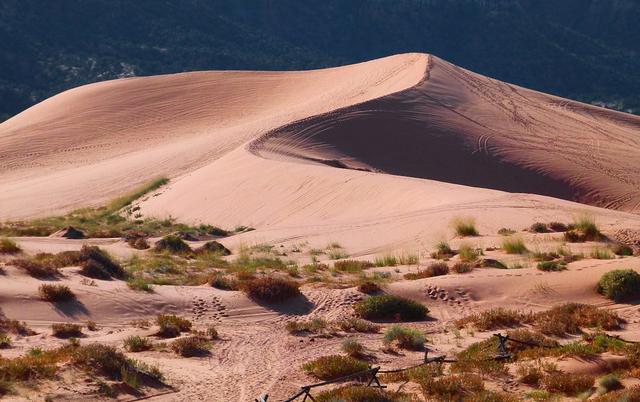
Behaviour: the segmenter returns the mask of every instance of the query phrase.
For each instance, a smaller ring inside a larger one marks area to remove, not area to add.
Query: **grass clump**
[[[446,275],[449,273],[449,268],[447,264],[443,262],[437,262],[431,264],[426,268],[417,272],[404,274],[404,278],[410,280],[414,280],[432,277]]]
[[[391,295],[375,295],[359,302],[354,306],[356,313],[362,317],[368,319],[398,319],[404,321],[420,320],[425,319],[429,311],[428,308],[420,303],[400,297]]]
[[[357,289],[359,291],[366,294],[373,295],[371,294],[376,294],[382,292],[382,290],[380,286],[376,283],[372,281],[369,281],[365,280],[358,284]]]
[[[152,293],[153,289],[150,283],[148,282],[143,278],[129,278],[127,281],[127,285],[130,289],[138,291],[143,291],[148,293]]]
[[[380,326],[365,320],[353,317],[337,321],[335,324],[337,327],[346,332],[371,333],[378,333],[380,329]]]
[[[425,338],[423,333],[416,329],[397,325],[393,325],[386,330],[383,339],[385,344],[388,345],[395,343],[402,349],[415,350],[422,350],[424,346]]]
[[[597,292],[617,302],[628,300],[637,297],[640,293],[640,274],[633,270],[629,269],[621,270],[619,269],[610,271],[604,274],[599,281],[596,288]]]
[[[58,323],[51,325],[52,335],[58,338],[64,338],[62,339],[71,338],[77,338],[83,335],[81,326],[76,324],[70,323]]]
[[[397,402],[408,402],[410,400],[406,394],[399,392],[392,392],[372,387],[353,385],[347,385],[335,389],[323,391],[313,398],[318,402]]]
[[[457,328],[463,328],[469,324],[473,325],[477,330],[484,331],[492,330],[500,328],[507,328],[519,326],[529,321],[529,315],[520,312],[515,310],[511,310],[499,307],[499,308],[490,309],[479,313],[475,313],[454,321]]]
[[[82,261],[82,269],[80,270],[80,274],[96,279],[111,279],[112,277],[121,279],[125,276],[125,272],[121,266],[113,260],[113,258],[105,251],[96,246],[92,246],[84,245],[80,251],[79,259]]]
[[[518,237],[510,237],[502,240],[502,249],[508,254],[525,254],[528,250],[522,239]]]
[[[241,286],[243,291],[252,299],[262,302],[279,302],[302,295],[296,282],[280,278],[268,277],[261,277],[243,282]]]
[[[596,247],[594,248],[593,248],[590,254],[590,257],[594,259],[605,260],[611,259],[615,258],[615,257],[610,250],[606,248]]]
[[[615,255],[622,256],[633,256],[634,252],[632,248],[627,245],[623,244],[615,244],[613,248],[613,251]]]
[[[348,356],[331,355],[318,358],[304,364],[303,368],[305,372],[321,380],[330,380],[367,370],[369,367],[367,363]]]
[[[288,332],[292,334],[312,333],[316,334],[324,332],[328,328],[328,324],[325,320],[318,318],[308,321],[292,321],[287,323],[285,327]]]
[[[549,229],[545,223],[537,222],[535,222],[530,226],[529,231],[533,232],[534,233],[545,233],[549,232]]]
[[[364,346],[356,340],[351,338],[347,338],[342,341],[341,346],[341,350],[347,355],[355,358],[359,357],[363,355],[365,350]]]
[[[510,236],[516,233],[517,232],[509,228],[500,228],[497,233],[502,236]]]
[[[463,237],[474,236],[478,236],[479,233],[475,226],[475,219],[471,217],[458,217],[453,219],[452,224],[457,236]]]
[[[478,396],[484,391],[484,387],[482,379],[478,375],[464,373],[466,374],[451,375],[435,378],[428,378],[420,382],[420,386],[423,394],[427,400],[452,401],[467,401],[469,397]],[[497,399],[493,398],[491,399],[479,399],[481,400],[494,401]]]
[[[392,267],[398,265],[398,261],[396,257],[393,255],[383,255],[385,256],[380,256],[375,258],[374,263],[376,267]]]
[[[546,335],[563,337],[569,334],[579,334],[582,332],[581,328],[597,328],[605,330],[615,330],[620,328],[625,321],[616,314],[616,313],[589,305],[576,303],[568,303],[551,308],[552,309],[534,314],[532,320],[536,329]]]
[[[463,262],[457,262],[452,266],[451,270],[456,273],[460,274],[467,273],[471,272],[473,270],[473,266],[471,264]]]
[[[181,332],[187,332],[191,331],[192,326],[192,322],[188,320],[181,317],[174,315],[162,314],[157,316],[156,321],[160,328],[158,332],[158,336],[165,338],[172,338],[180,335]]]
[[[22,250],[14,240],[5,237],[1,237],[3,238],[0,238],[0,254],[16,254],[21,252]]]
[[[602,240],[604,237],[598,228],[593,218],[587,215],[582,215],[574,220],[574,224],[570,225],[571,230],[566,231],[564,234],[565,241],[570,242],[576,242],[595,241]]]
[[[192,336],[188,337],[182,338],[176,340],[171,343],[171,349],[177,354],[184,357],[190,357],[207,355],[211,348],[211,344],[209,340],[204,337],[200,336]]]
[[[218,289],[231,291],[232,290],[238,290],[239,284],[237,280],[230,278],[228,278],[221,274],[215,273],[208,282],[210,286]]]
[[[10,336],[8,334],[1,332],[0,333],[0,349],[5,349],[10,348],[12,344],[12,340]]]
[[[365,269],[370,268],[375,265],[368,261],[352,260],[343,260],[341,261],[336,261],[334,264],[334,269],[343,272],[351,272],[349,273],[359,272]]]
[[[594,375],[584,374],[575,374],[567,375],[561,372],[554,372],[545,376],[542,380],[542,384],[545,389],[550,392],[558,392],[570,396],[574,396],[580,393],[588,390],[593,386],[595,379]]]
[[[224,246],[220,243],[216,241],[208,241],[203,245],[195,250],[195,254],[205,254],[209,253],[220,256],[226,256],[231,255],[231,251]]]
[[[165,252],[173,254],[184,254],[191,253],[192,251],[191,247],[183,240],[179,237],[175,235],[167,235],[157,242],[154,247],[154,251],[159,252]]]
[[[549,272],[557,272],[562,271],[567,269],[566,264],[563,260],[553,260],[551,261],[542,261],[537,264],[537,269],[542,271]]]
[[[38,289],[40,297],[42,300],[50,302],[61,302],[70,301],[75,299],[75,295],[68,286],[64,285],[60,285],[42,284]]]
[[[448,242],[444,241],[437,242],[436,247],[436,251],[432,253],[431,252],[431,257],[435,259],[447,259],[452,257],[456,254],[451,248]]]
[[[58,268],[45,265],[39,262],[34,259],[29,259],[21,258],[19,259],[15,259],[11,261],[11,265],[26,272],[30,276],[38,279],[51,278],[56,277],[61,274]]]
[[[152,348],[152,343],[146,338],[141,337],[136,335],[130,336],[124,339],[123,343],[124,349],[130,352],[139,352],[149,350]]]
[[[466,262],[473,262],[477,260],[481,253],[479,250],[474,248],[468,244],[464,243],[459,246],[458,254],[461,261]]]

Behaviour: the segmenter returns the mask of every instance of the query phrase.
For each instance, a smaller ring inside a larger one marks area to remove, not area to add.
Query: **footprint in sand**
[[[201,297],[195,296],[192,300],[192,304],[191,311],[196,322],[201,320],[218,322],[222,320],[222,318],[227,316],[226,307],[219,298],[214,296],[208,301]]]

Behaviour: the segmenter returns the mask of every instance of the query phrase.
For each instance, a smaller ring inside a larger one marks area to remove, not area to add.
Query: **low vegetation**
[[[348,385],[337,388],[323,391],[313,398],[318,402],[334,402],[338,401],[345,402],[408,402],[411,400],[407,394],[400,392],[392,392],[382,389],[359,385]]]
[[[38,289],[40,297],[42,300],[50,302],[61,302],[70,301],[75,299],[75,295],[68,286],[64,285],[54,284],[42,284]]]
[[[429,311],[426,306],[414,301],[400,297],[391,295],[375,295],[359,302],[354,306],[356,313],[363,318],[370,319],[398,319],[404,321],[412,321],[425,319]]]
[[[560,260],[554,260],[550,261],[542,261],[537,264],[537,269],[542,271],[549,272],[557,272],[562,271],[567,269],[566,264],[564,261]]]
[[[411,272],[404,275],[404,279],[414,280],[432,277],[446,275],[449,273],[449,268],[447,264],[442,262],[437,262],[431,264],[423,270],[420,270],[416,272]]]
[[[124,349],[130,352],[139,352],[149,350],[152,348],[152,343],[146,338],[135,335],[128,337],[124,339],[123,344]]]
[[[371,295],[376,294],[382,292],[381,288],[378,284],[374,282],[369,280],[365,280],[365,281],[360,282],[357,287],[357,290],[363,293]]]
[[[477,249],[472,247],[471,245],[466,243],[462,243],[459,247],[458,253],[459,257],[462,262],[475,262],[481,254],[481,251]]]
[[[341,261],[337,261],[334,263],[334,267],[337,271],[353,273],[359,272],[365,269],[370,268],[374,266],[374,264],[368,261],[352,260],[343,260]]]
[[[82,249],[80,250],[79,259],[81,262],[81,267],[80,274],[91,278],[107,280],[113,278],[121,279],[125,277],[125,270],[105,251],[96,246],[83,245]]]
[[[475,226],[475,219],[471,217],[458,217],[453,219],[452,224],[454,228],[456,235],[461,237],[474,236],[478,236],[479,233]]]
[[[303,368],[305,372],[321,380],[332,380],[337,378],[367,370],[369,366],[367,363],[349,356],[334,355],[330,355],[317,358],[303,365]]]
[[[52,330],[52,335],[58,338],[77,338],[83,335],[81,326],[76,324],[70,323],[58,323],[56,324],[52,324],[51,328]]]
[[[17,268],[26,272],[30,276],[38,279],[42,279],[53,278],[59,276],[60,272],[58,268],[49,266],[39,262],[35,259],[23,258],[15,259],[10,263]]]
[[[280,302],[301,295],[298,284],[293,281],[276,277],[263,277],[244,281],[241,285],[242,290],[251,298],[260,302]]]
[[[177,339],[171,343],[171,349],[177,354],[184,357],[188,357],[203,356],[209,354],[209,350],[211,349],[211,342],[206,338],[198,335]]]
[[[471,272],[473,270],[473,266],[471,264],[463,262],[457,262],[452,266],[451,270],[456,273],[460,274],[467,273]]]
[[[381,327],[378,325],[362,319],[351,317],[353,318],[349,318],[337,321],[335,324],[338,328],[346,332],[371,333],[378,333]]]
[[[416,350],[422,350],[424,346],[425,338],[423,333],[416,329],[397,325],[393,325],[386,330],[383,339],[385,344],[388,345],[397,344],[397,346],[403,349]]]
[[[166,314],[162,314],[157,316],[156,321],[159,327],[158,336],[166,338],[172,338],[178,336],[183,332],[187,332],[191,331],[192,327],[192,322],[184,318],[174,315]]]
[[[154,245],[154,251],[159,252],[165,252],[171,254],[185,254],[193,252],[191,248],[186,242],[176,235],[172,235],[165,236]]]
[[[596,290],[604,296],[617,302],[628,300],[638,297],[640,294],[640,275],[636,271],[629,269],[624,270],[615,270],[605,273],[598,282]]]
[[[516,237],[507,237],[502,242],[502,249],[508,254],[525,254],[528,250],[523,241],[522,238]]]
[[[14,240],[5,237],[1,237],[3,238],[0,238],[0,254],[16,254],[21,252],[22,250]]]
[[[582,215],[574,220],[573,224],[569,225],[569,230],[564,233],[564,239],[568,242],[575,242],[596,241],[603,240],[604,237],[598,228],[593,218],[587,215]]]
[[[502,328],[506,328],[518,326],[530,319],[523,314],[523,313],[513,310],[502,308],[495,308],[472,314],[457,320],[455,322],[456,327],[461,328],[471,325],[478,330],[483,331],[487,331]]]
[[[298,335],[304,333],[319,334],[325,331],[329,328],[329,323],[323,319],[317,318],[312,320],[306,321],[291,321],[287,323],[285,328],[289,333]]]
[[[355,339],[351,338],[347,338],[342,341],[341,346],[341,350],[346,354],[351,357],[357,358],[363,356],[365,349],[363,345]]]
[[[436,251],[432,253],[431,252],[431,257],[435,259],[448,259],[454,256],[455,256],[456,252],[452,250],[448,242],[444,241],[437,242],[436,247]]]

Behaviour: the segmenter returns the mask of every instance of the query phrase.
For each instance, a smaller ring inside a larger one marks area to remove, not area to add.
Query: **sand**
[[[558,234],[535,235],[521,231],[535,222],[568,221],[581,214],[590,214],[607,236],[621,229],[640,230],[640,118],[554,97],[477,75],[431,55],[405,54],[349,66],[306,72],[202,72],[117,80],[79,87],[53,97],[0,124],[0,220],[40,217],[100,204],[157,176],[171,177],[171,183],[137,204],[145,217],[172,217],[187,223],[208,223],[227,228],[243,225],[257,229],[220,240],[236,254],[241,247],[265,243],[288,249],[301,245],[302,253],[290,256],[301,265],[309,262],[311,250],[338,241],[351,258],[370,259],[386,253],[412,253],[420,256],[420,267],[428,264],[436,242],[445,238],[457,247],[462,241],[483,249],[499,246],[502,238],[495,233],[501,228],[512,228],[524,237],[530,249],[552,249],[562,242]],[[311,380],[299,367],[313,357],[339,351],[341,338],[312,339],[289,336],[282,327],[291,319],[337,319],[351,315],[351,305],[365,296],[353,288],[327,289],[315,284],[303,286],[304,298],[281,306],[260,306],[239,292],[218,290],[207,286],[157,286],[154,293],[135,292],[120,281],[97,281],[97,286],[88,285],[74,268],[65,268],[63,281],[75,291],[80,302],[56,307],[37,299],[39,282],[3,261],[7,275],[0,277],[0,313],[26,321],[43,335],[19,339],[8,357],[34,346],[48,347],[62,343],[46,335],[51,322],[96,320],[103,329],[83,340],[118,345],[130,334],[152,335],[152,330],[132,327],[131,321],[168,312],[189,316],[199,328],[215,323],[222,337],[210,357],[186,359],[159,352],[142,352],[133,357],[161,366],[175,391],[151,400],[193,400],[246,401],[268,392],[272,398],[283,398]],[[400,278],[419,267],[381,268],[395,279],[386,291],[426,303],[436,320],[415,325],[433,335],[435,351],[449,353],[491,334],[469,334],[460,345],[442,330],[464,314],[498,306],[538,311],[566,301],[586,302],[618,311],[630,322],[624,336],[640,335],[640,316],[634,307],[609,302],[593,290],[599,277],[610,269],[625,267],[640,270],[640,258],[587,260],[571,263],[567,272],[543,273],[530,266],[516,270],[480,269],[468,274],[409,281]],[[78,249],[85,243],[99,245],[122,260],[139,253],[119,239],[19,238],[18,242],[28,254]],[[462,216],[474,217],[481,236],[464,240],[454,235],[450,220]],[[379,353],[377,364],[387,367],[410,365],[422,358],[418,352],[396,356]],[[361,341],[372,350],[381,348],[380,335],[363,335]],[[488,250],[487,256],[519,264],[519,258]],[[447,300],[429,298],[428,290],[436,288],[447,295]],[[595,244],[576,245],[587,253]],[[48,389],[68,397],[68,390]]]

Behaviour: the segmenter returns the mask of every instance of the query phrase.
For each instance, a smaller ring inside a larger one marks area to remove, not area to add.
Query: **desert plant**
[[[552,308],[552,309],[534,314],[532,320],[536,329],[545,335],[560,336],[566,336],[566,334],[577,334],[581,333],[581,328],[600,328],[606,330],[612,330],[619,329],[625,321],[614,312],[598,308],[590,305],[575,303],[567,303]]]
[[[263,302],[279,302],[302,295],[296,282],[276,277],[263,277],[245,281],[241,286],[243,291],[252,299]]]
[[[21,250],[21,249],[15,241],[11,239],[5,237],[1,237],[3,238],[0,238],[0,254],[16,254],[22,251]]]
[[[19,258],[11,261],[11,265],[22,270],[26,271],[28,275],[39,279],[56,277],[60,274],[59,270],[55,267],[48,266],[41,263],[35,260],[31,259]]]
[[[624,270],[616,270],[610,271],[604,274],[599,281],[596,289],[598,293],[602,294],[606,297],[615,301],[623,301],[638,296],[640,293],[640,275],[636,271],[629,269]]]
[[[359,283],[357,287],[357,290],[363,293],[371,295],[372,294],[376,294],[381,292],[382,290],[378,284],[374,282],[370,281],[364,281],[360,283]]]
[[[399,392],[391,392],[381,389],[359,385],[348,385],[333,389],[324,391],[313,397],[318,402],[397,402],[407,402],[410,400],[406,394]]]
[[[226,256],[231,255],[231,251],[224,246],[220,243],[216,241],[209,241],[194,251],[197,254],[205,254],[210,253],[216,255]]]
[[[550,261],[542,261],[537,264],[537,269],[547,272],[555,272],[562,271],[567,269],[566,264],[563,260],[554,260]]]
[[[12,343],[11,337],[7,334],[2,332],[0,332],[0,349],[5,349],[11,347]]]
[[[353,374],[367,370],[369,368],[368,364],[349,356],[330,355],[328,356],[323,356],[306,363],[303,366],[304,371],[322,380],[331,380],[348,375]]]
[[[386,330],[384,336],[384,343],[388,345],[397,342],[398,347],[411,350],[421,350],[424,346],[425,338],[422,332],[416,329],[397,325],[393,325]]]
[[[502,249],[508,254],[524,254],[528,251],[526,246],[522,238],[516,237],[510,237],[502,240]]]
[[[368,261],[352,260],[343,260],[341,261],[336,261],[334,264],[334,268],[339,271],[344,272],[359,272],[365,269],[370,268],[375,265]]]
[[[467,400],[469,396],[477,395],[481,394],[484,389],[483,381],[478,375],[466,374],[450,375],[438,378],[433,378],[419,383],[424,396],[429,400],[448,401],[458,401]],[[480,400],[496,401],[496,398],[490,399],[482,399]]]
[[[341,346],[341,350],[349,356],[354,357],[358,357],[363,355],[364,351],[364,346],[356,340],[351,338],[347,338],[342,341]]]
[[[52,331],[52,335],[59,338],[75,338],[80,337],[83,335],[81,326],[71,323],[58,323],[51,325]]]
[[[531,319],[528,315],[515,310],[510,310],[499,307],[472,314],[457,320],[455,322],[456,327],[463,328],[470,323],[472,325],[477,329],[481,331],[493,330],[494,329],[519,326]]]
[[[98,329],[98,328],[97,324],[93,321],[89,320],[88,322],[87,320],[86,326],[89,331],[97,331]]]
[[[337,327],[346,332],[372,333],[378,333],[380,329],[379,325],[357,318],[354,317],[340,320],[335,323]]]
[[[132,248],[140,250],[145,250],[150,248],[150,246],[146,238],[144,237],[136,237],[129,239],[127,242]]]
[[[448,242],[447,242],[443,240],[436,244],[436,250],[435,252],[431,254],[432,258],[439,259],[445,259],[453,257],[456,253],[452,250]]]
[[[192,252],[191,247],[179,237],[175,235],[167,235],[160,240],[155,244],[154,249],[157,252],[166,252],[174,254],[184,254]]]
[[[514,230],[507,228],[500,228],[497,233],[502,236],[508,236],[512,235],[516,233]]]
[[[545,223],[538,222],[535,222],[535,223],[531,225],[529,229],[531,232],[538,233],[546,233],[550,231]]]
[[[292,334],[309,333],[320,333],[324,331],[328,328],[328,324],[325,320],[318,318],[308,321],[291,321],[287,323],[285,327],[288,332]]]
[[[537,366],[529,364],[522,364],[516,367],[516,372],[518,376],[518,381],[524,384],[532,386],[537,386],[543,377],[544,375],[543,371]]]
[[[163,327],[172,326],[176,327],[180,332],[190,332],[193,325],[191,321],[187,319],[180,317],[176,315],[168,314],[161,314],[157,316],[156,321],[162,332]]]
[[[457,217],[452,220],[452,224],[457,235],[461,237],[474,236],[478,236],[479,234],[475,226],[475,219],[471,217]]]
[[[398,261],[396,257],[393,255],[382,255],[384,256],[379,256],[375,258],[374,262],[375,266],[380,267],[392,267],[398,265]]]
[[[554,232],[564,232],[568,230],[568,226],[563,223],[553,221],[555,222],[550,222],[548,225],[549,229],[553,231]]]
[[[613,250],[614,254],[618,255],[619,256],[632,256],[634,253],[632,248],[624,244],[619,244],[619,243],[614,245]]]
[[[594,259],[606,260],[615,258],[614,256],[609,249],[606,248],[596,247],[594,248],[593,248],[590,254],[590,257]]]
[[[125,276],[125,272],[121,266],[113,260],[113,258],[105,251],[96,246],[92,246],[84,245],[80,251],[80,257],[82,261],[82,268],[80,271],[81,274],[87,276],[97,279],[110,279],[111,277],[122,278]]]
[[[471,272],[473,270],[473,266],[471,264],[463,262],[457,262],[452,266],[451,270],[459,274]]]
[[[480,254],[480,252],[467,243],[464,243],[459,246],[458,254],[461,261],[466,262],[473,262],[477,260]]]
[[[205,332],[207,337],[212,340],[219,339],[219,334],[215,326],[211,325],[210,325],[206,327],[206,332]]]
[[[593,218],[587,215],[582,215],[574,220],[574,222],[571,226],[571,230],[566,231],[564,234],[565,241],[570,242],[574,242],[595,241],[602,240],[604,236],[600,232]]]
[[[45,301],[52,302],[61,302],[73,300],[75,299],[75,295],[67,285],[60,285],[44,284],[39,286],[39,294],[41,299]]]
[[[130,352],[137,352],[149,350],[152,348],[152,343],[146,338],[135,335],[124,338],[123,345],[125,349]]]
[[[551,392],[558,392],[572,396],[576,395],[591,388],[595,380],[594,376],[587,374],[575,374],[569,375],[559,372],[554,372],[547,375],[542,379],[542,383],[545,389]]]
[[[203,337],[199,336],[191,336],[189,337],[181,338],[176,340],[171,343],[171,349],[176,353],[184,357],[202,356],[208,354],[211,347],[210,341]]]
[[[151,293],[153,292],[153,289],[150,283],[145,280],[145,279],[140,277],[136,278],[131,277],[127,281],[127,285],[130,289],[140,291]]]
[[[366,319],[399,319],[404,321],[419,320],[424,319],[427,315],[429,311],[426,306],[411,300],[396,296],[384,294],[372,296],[357,303],[354,307],[357,314]]]
[[[404,275],[404,279],[414,280],[431,277],[445,275],[449,274],[449,268],[447,264],[443,262],[437,262],[431,264],[423,270],[416,272],[411,272]]]
[[[239,284],[237,280],[225,277],[225,276],[219,273],[215,273],[209,281],[209,285],[215,288],[223,290],[238,290]]]

